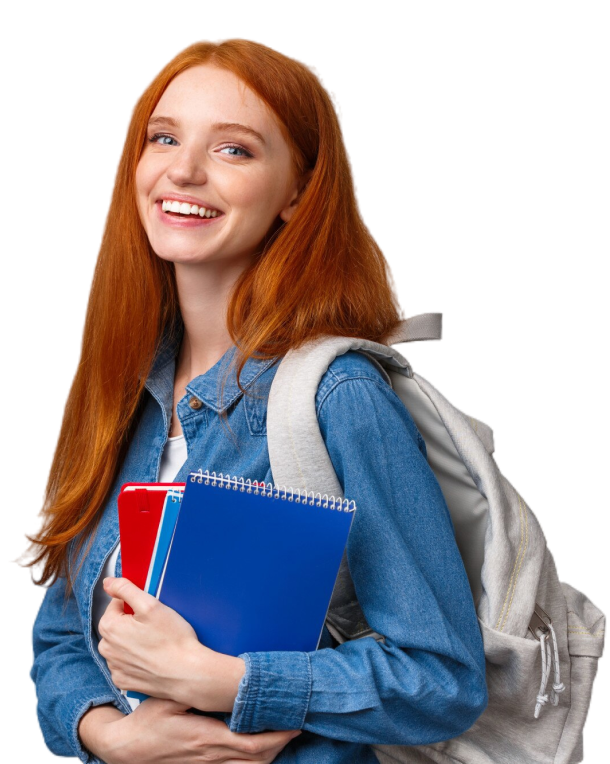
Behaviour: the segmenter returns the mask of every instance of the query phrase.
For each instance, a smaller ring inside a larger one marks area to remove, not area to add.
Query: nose
[[[204,151],[195,147],[182,146],[175,154],[173,160],[167,170],[167,178],[177,185],[200,185],[206,182],[207,178],[206,161],[206,156]]]

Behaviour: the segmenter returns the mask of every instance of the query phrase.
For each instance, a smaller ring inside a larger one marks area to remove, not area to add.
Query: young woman
[[[69,398],[48,484],[42,528],[32,562],[44,565],[38,583],[50,584],[35,624],[33,679],[37,685],[39,721],[51,751],[109,764],[268,761],[308,763],[377,762],[369,744],[420,745],[459,735],[473,724],[487,703],[483,647],[472,598],[443,495],[426,458],[426,447],[411,417],[370,357],[351,351],[333,360],[319,386],[315,408],[325,443],[345,494],[358,505],[347,546],[350,571],[366,621],[385,639],[361,638],[338,645],[325,627],[318,651],[222,655],[199,643],[192,628],[179,615],[121,577],[116,497],[123,482],[184,481],[190,470],[207,469],[272,483],[265,427],[267,396],[280,359],[289,349],[324,333],[382,341],[401,321],[384,258],[358,214],[348,160],[330,97],[306,66],[246,39],[191,45],[164,68],[138,101],[127,135],[89,301],[81,359]],[[118,687],[151,695],[144,703],[127,702]],[[133,606],[134,615],[123,615],[123,600]]]

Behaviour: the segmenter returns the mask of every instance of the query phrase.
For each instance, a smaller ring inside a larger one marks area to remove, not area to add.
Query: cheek
[[[141,219],[142,219],[144,208],[150,189],[150,183],[148,177],[147,168],[141,161],[136,169],[135,178],[134,177],[135,182],[136,202]]]
[[[233,209],[249,210],[261,203],[261,198],[266,194],[266,185],[265,178],[256,173],[242,174],[232,173],[227,177],[222,177],[219,181],[218,186],[221,196],[227,199]]]
[[[146,162],[143,157],[138,164],[136,169],[135,178],[135,184],[137,195],[138,197],[145,192],[148,185],[147,182],[147,172],[148,168]]]
[[[245,183],[243,178],[236,182],[227,198],[231,200],[231,205],[234,210],[238,210],[244,214],[252,227],[265,232],[274,221],[283,207],[284,203],[281,186],[274,175],[265,173],[248,179]]]

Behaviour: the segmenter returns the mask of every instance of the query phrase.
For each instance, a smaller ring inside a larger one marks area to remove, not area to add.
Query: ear
[[[313,168],[304,173],[300,180],[298,191],[295,192],[288,206],[280,211],[279,215],[284,222],[287,222],[291,219],[295,212],[303,192],[305,189],[313,173]]]

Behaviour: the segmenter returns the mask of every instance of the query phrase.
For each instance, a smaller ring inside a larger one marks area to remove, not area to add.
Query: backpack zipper
[[[552,623],[550,616],[536,603],[534,609],[528,628],[535,640],[540,640],[540,636],[537,632],[538,630],[548,638],[549,631],[549,627]]]

